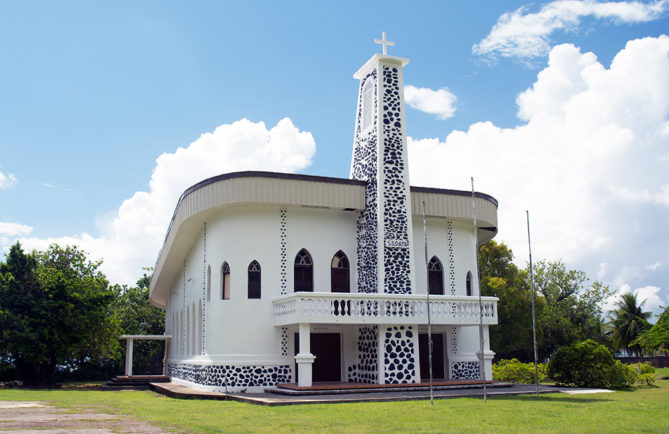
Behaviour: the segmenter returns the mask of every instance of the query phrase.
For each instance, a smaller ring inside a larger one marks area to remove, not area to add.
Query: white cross
[[[394,46],[394,42],[388,41],[386,38],[386,32],[382,32],[382,40],[376,39],[373,41],[378,44],[382,44],[383,48],[383,55],[387,55],[387,46]]]

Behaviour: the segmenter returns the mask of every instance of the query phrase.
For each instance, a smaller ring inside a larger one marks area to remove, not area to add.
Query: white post
[[[134,342],[132,338],[128,338],[126,341],[126,350],[125,371],[125,375],[128,376],[132,376],[132,372],[133,350],[133,342]]]
[[[310,323],[299,323],[299,346],[300,352],[295,357],[298,367],[298,387],[308,387],[312,386],[312,369],[315,358],[315,356],[310,353]]]

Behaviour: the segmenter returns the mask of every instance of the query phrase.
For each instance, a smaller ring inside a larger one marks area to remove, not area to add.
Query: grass
[[[669,368],[658,370],[656,386],[644,386],[606,394],[578,395],[552,394],[544,395],[538,400],[533,396],[500,397],[490,398],[484,404],[481,398],[460,398],[435,401],[435,406],[430,406],[429,401],[285,406],[281,407],[267,407],[228,401],[180,400],[169,398],[150,392],[129,391],[117,392],[82,390],[36,390],[14,389],[0,390],[0,400],[39,400],[70,409],[88,409],[128,415],[174,431],[187,432],[253,431],[296,432],[375,432],[379,431],[450,432],[669,432],[669,380],[659,379],[669,376]]]

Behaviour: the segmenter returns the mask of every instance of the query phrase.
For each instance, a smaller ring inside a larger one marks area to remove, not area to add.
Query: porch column
[[[294,357],[298,365],[298,386],[303,387],[308,387],[312,386],[312,369],[315,358],[315,356],[310,353],[310,323],[299,323],[299,344],[300,352]]]
[[[128,376],[132,376],[133,349],[133,346],[134,342],[133,338],[127,338],[126,341],[126,348],[125,371],[125,375]]]

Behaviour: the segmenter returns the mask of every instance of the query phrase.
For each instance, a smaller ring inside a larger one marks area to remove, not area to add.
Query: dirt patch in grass
[[[35,401],[0,401],[0,431],[8,430],[21,432],[38,430],[42,432],[70,430],[84,430],[88,433],[163,433],[163,430],[146,422],[133,420],[125,416],[108,414],[96,412],[88,412],[72,413],[52,406],[45,402]]]

